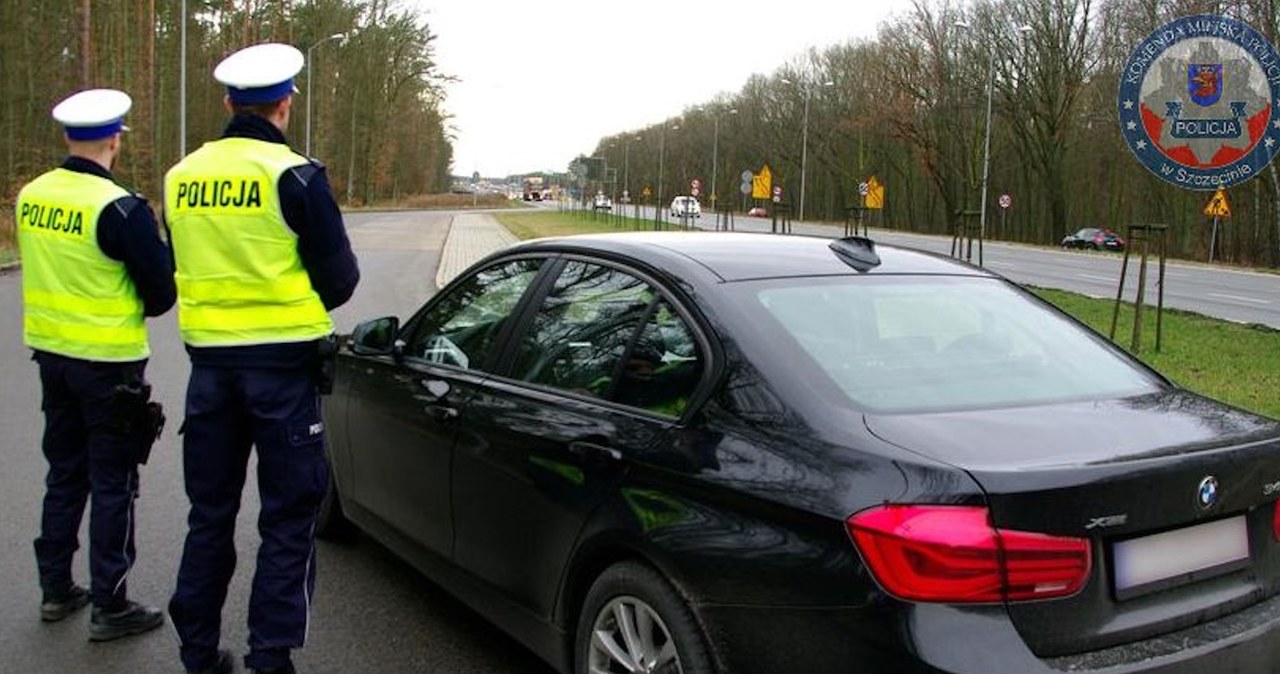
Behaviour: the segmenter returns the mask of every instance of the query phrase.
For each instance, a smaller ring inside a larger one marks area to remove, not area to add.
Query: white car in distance
[[[701,213],[701,209],[700,204],[695,197],[684,195],[674,197],[670,209],[671,216],[681,218],[700,217]]]

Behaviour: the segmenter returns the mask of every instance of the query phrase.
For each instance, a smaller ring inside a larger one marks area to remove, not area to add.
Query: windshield
[[[1150,373],[1105,345],[1102,339],[998,280],[981,278],[881,276],[828,279],[784,279],[743,284],[770,326],[781,331],[857,406],[884,412],[1000,407],[1068,400],[1114,398],[1156,391],[1161,384]]]

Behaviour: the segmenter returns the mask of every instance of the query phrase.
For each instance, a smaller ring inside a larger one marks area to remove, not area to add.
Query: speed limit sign
[[[1008,194],[1003,194],[998,198],[998,203],[1001,208],[1006,210],[1010,208],[1012,203],[1012,197]]]

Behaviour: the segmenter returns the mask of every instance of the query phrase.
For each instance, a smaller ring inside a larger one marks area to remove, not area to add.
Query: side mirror
[[[400,344],[397,339],[399,328],[399,318],[393,316],[362,322],[355,327],[350,338],[350,349],[354,354],[371,356],[390,355],[394,354],[400,349]]]

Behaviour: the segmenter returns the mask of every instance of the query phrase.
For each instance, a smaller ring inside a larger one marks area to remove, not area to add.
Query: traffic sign
[[[770,197],[770,192],[772,185],[772,173],[767,163],[762,167],[759,173],[753,176],[752,181],[752,190],[751,197],[757,199],[766,199]]]
[[[1003,194],[998,198],[998,203],[1001,208],[1006,210],[1010,208],[1012,203],[1012,197],[1008,194]]]
[[[743,182],[750,182],[754,177],[754,173],[749,170],[745,170],[741,173],[740,177]]]
[[[867,197],[869,190],[869,186],[866,180],[858,183],[858,189],[860,196]]]
[[[777,202],[781,202],[782,192],[782,186],[774,186],[772,189],[772,201]]]
[[[652,195],[650,187],[646,185],[642,191],[642,196],[646,198]]]
[[[1203,212],[1206,216],[1215,217],[1231,217],[1231,213],[1227,197],[1223,189],[1219,188],[1210,199]]]
[[[885,189],[876,176],[870,176],[867,181],[868,191],[864,199],[864,207],[871,209],[882,209],[884,205],[885,195]]]
[[[702,184],[700,180],[696,178],[691,180],[691,188],[696,189],[700,188]]]

